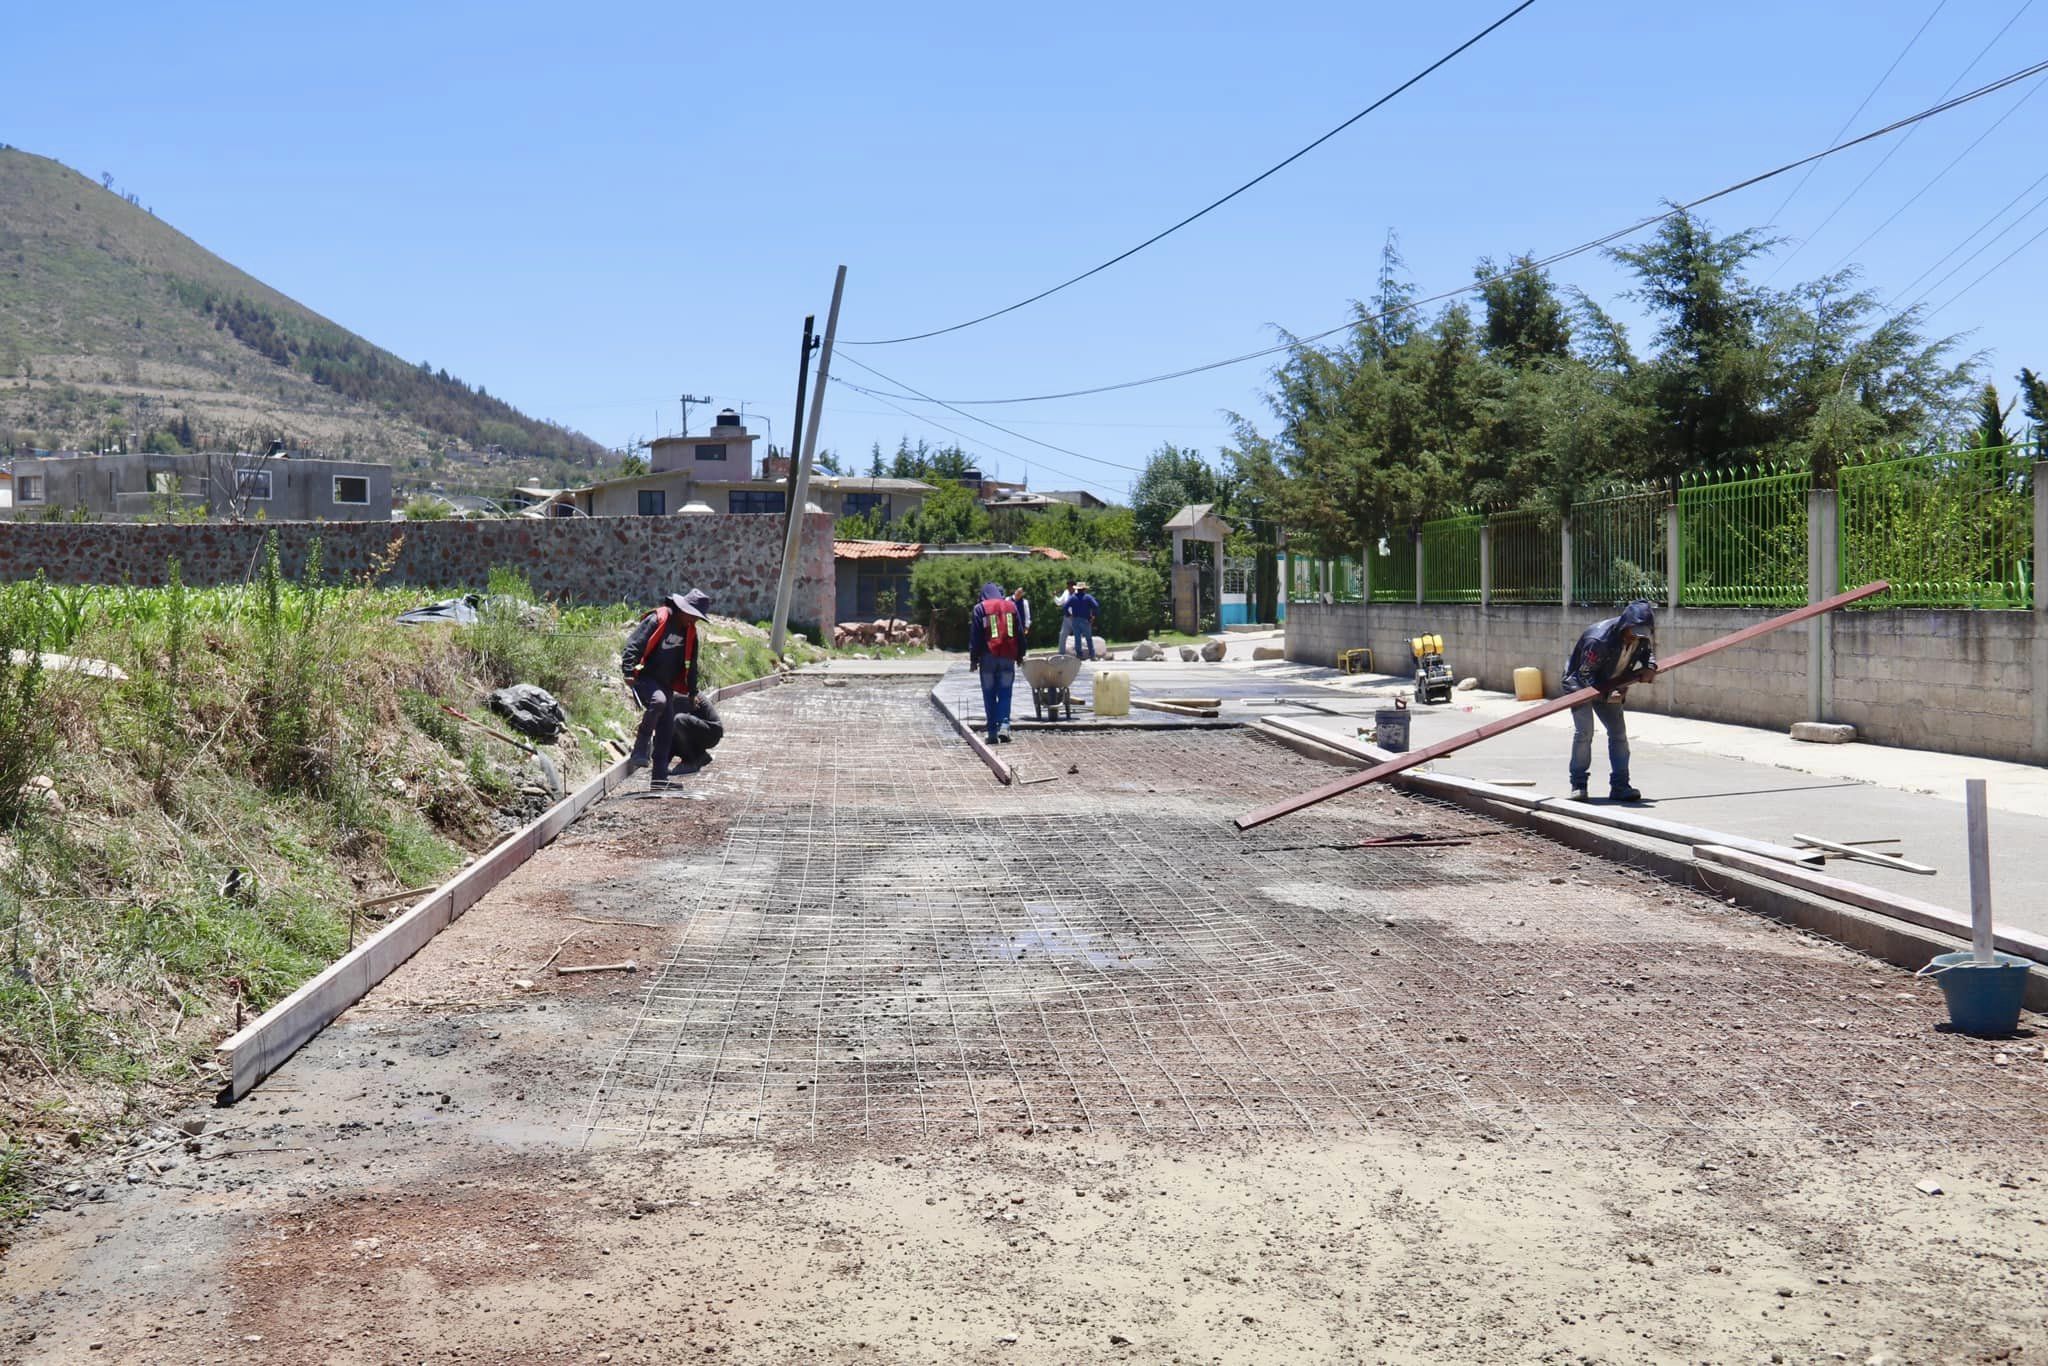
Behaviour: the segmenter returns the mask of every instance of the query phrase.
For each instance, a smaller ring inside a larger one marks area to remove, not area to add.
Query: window
[[[272,471],[254,470],[237,470],[237,496],[246,501],[269,501],[272,496]]]
[[[780,490],[734,490],[729,493],[729,513],[739,515],[782,514],[787,506],[785,493]]]
[[[846,493],[844,497],[844,515],[850,516],[861,515],[878,508],[883,509],[885,521],[887,495],[880,493]]]
[[[665,490],[639,490],[637,496],[638,503],[637,510],[639,516],[665,516]]]
[[[44,476],[22,476],[18,481],[20,501],[25,502],[40,502],[44,500]]]
[[[695,460],[700,461],[725,461],[727,457],[727,446],[724,442],[713,444],[699,444],[695,446]]]
[[[338,505],[367,505],[369,501],[369,480],[362,476],[334,476],[333,481],[333,502]]]
[[[875,619],[883,610],[880,599],[884,593],[892,594],[891,607],[895,616],[904,616],[910,609],[910,574],[899,566],[876,569],[861,567],[856,574],[855,615],[862,619]]]

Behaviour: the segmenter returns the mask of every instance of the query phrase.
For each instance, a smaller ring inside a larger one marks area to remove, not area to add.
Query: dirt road
[[[267,1362],[1011,1361],[2031,1360],[2048,1352],[2048,1062],[2042,1033],[1993,1044],[1939,1032],[1939,993],[1906,975],[1665,884],[1414,798],[1373,791],[1240,836],[1229,817],[1328,773],[1242,733],[1022,737],[1006,751],[1032,785],[1000,790],[912,685],[795,683],[734,704],[728,744],[682,796],[610,800],[466,916],[205,1134],[142,1159],[43,1219],[0,1269],[0,1359]],[[1360,839],[1418,829],[1468,842],[1418,849],[1359,847]],[[554,967],[627,962],[638,970],[557,976]]]

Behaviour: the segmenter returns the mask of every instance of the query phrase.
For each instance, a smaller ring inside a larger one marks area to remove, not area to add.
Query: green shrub
[[[963,650],[967,641],[968,617],[984,583],[995,582],[1007,589],[1024,586],[1033,606],[1033,624],[1027,644],[1048,647],[1056,643],[1060,612],[1054,600],[1070,578],[1088,582],[1102,607],[1096,633],[1112,639],[1140,638],[1159,626],[1165,598],[1159,575],[1152,569],[1108,554],[1058,561],[1035,557],[931,557],[917,561],[912,571],[912,620],[935,622],[938,647]]]
[[[42,584],[21,585],[28,590],[0,594],[0,830],[17,824],[29,799],[24,786],[40,773],[53,751],[56,737],[47,717],[40,713],[39,704],[45,682],[38,652],[44,649]],[[22,663],[11,662],[16,650],[23,652]]]

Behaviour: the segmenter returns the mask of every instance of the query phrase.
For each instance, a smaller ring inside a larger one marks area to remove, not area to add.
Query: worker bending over
[[[674,737],[674,720],[679,704],[697,698],[699,673],[698,622],[707,619],[710,600],[702,590],[692,590],[686,594],[670,595],[663,604],[644,615],[628,634],[620,660],[625,679],[643,711],[628,764],[630,770],[652,763],[651,784],[666,785]]]
[[[1648,601],[1630,602],[1619,615],[1596,622],[1581,635],[1569,656],[1562,686],[1567,693],[1591,686],[1602,689],[1601,697],[1571,709],[1574,731],[1569,774],[1572,800],[1587,800],[1594,722],[1597,718],[1607,733],[1611,800],[1628,802],[1641,800],[1642,794],[1629,783],[1630,749],[1626,733],[1625,698],[1628,685],[1651,682],[1658,672],[1654,655],[1654,609]]]

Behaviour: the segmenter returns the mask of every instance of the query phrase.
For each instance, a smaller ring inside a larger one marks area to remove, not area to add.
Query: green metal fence
[[[1844,464],[1837,472],[1840,584],[1846,587],[1882,578],[1893,586],[1869,605],[2025,609],[2033,604],[2033,445],[2022,444],[1966,451],[1865,460]]]
[[[1493,514],[1487,520],[1490,539],[1491,600],[1496,603],[1559,603],[1561,596],[1561,519],[1554,511],[1518,510]]]
[[[1806,600],[1808,565],[1807,496],[1811,478],[1805,468],[1785,466],[1689,477],[1678,492],[1680,536],[1680,603],[1689,606],[1794,606]]]
[[[1423,598],[1429,602],[1476,603],[1481,600],[1481,540],[1486,518],[1482,515],[1465,515],[1423,523],[1420,530],[1423,555]]]
[[[1625,603],[1642,597],[1659,603],[1668,596],[1666,511],[1671,497],[1664,489],[1649,489],[1572,505],[1572,601],[1590,604]]]
[[[1415,543],[1410,535],[1404,532],[1386,537],[1371,559],[1368,588],[1371,602],[1394,603],[1415,601]]]

